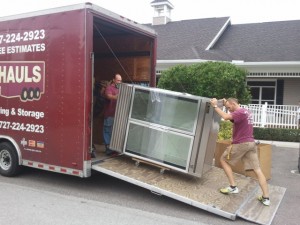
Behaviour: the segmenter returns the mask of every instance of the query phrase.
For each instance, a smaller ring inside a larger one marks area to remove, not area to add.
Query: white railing
[[[253,114],[253,118],[254,126],[257,127],[280,128],[299,129],[299,124],[298,120],[300,112],[297,110],[299,110],[299,106],[295,105],[269,105],[266,103],[262,105],[258,104],[256,104],[242,105],[242,107],[249,109],[252,113]]]

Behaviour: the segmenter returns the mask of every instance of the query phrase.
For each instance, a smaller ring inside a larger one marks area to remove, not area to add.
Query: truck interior
[[[94,16],[93,37],[94,64],[93,97],[93,120],[92,127],[93,134],[92,136],[94,144],[103,151],[104,148],[103,143],[103,110],[101,100],[101,89],[111,81],[116,73],[121,74],[123,82],[138,84],[145,86],[150,86],[151,69],[153,49],[153,38],[124,26],[105,19]]]

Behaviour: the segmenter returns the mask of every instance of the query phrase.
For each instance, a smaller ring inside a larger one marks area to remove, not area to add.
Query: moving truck
[[[285,192],[284,188],[270,186],[272,204],[269,208],[258,205],[255,196],[259,189],[256,181],[238,174],[235,175],[241,191],[238,196],[226,196],[218,192],[218,188],[228,183],[222,170],[213,166],[214,151],[218,128],[218,118],[209,104],[209,99],[155,88],[156,79],[155,74],[157,35],[152,29],[90,3],[81,4],[17,15],[0,18],[0,174],[4,176],[15,176],[23,166],[72,175],[84,178],[91,176],[92,169],[147,189],[157,194],[167,196],[227,218],[234,219],[238,216],[262,224],[267,224],[271,222]],[[120,73],[125,84],[121,85],[113,131],[111,148],[121,153],[115,157],[105,156],[102,141],[102,126],[103,116],[93,114],[95,96],[100,82],[111,80],[115,73]],[[96,158],[90,157],[94,145],[96,149]]]
[[[151,86],[155,86],[156,38],[156,33],[152,30],[137,23],[92,4],[88,3],[0,18],[0,117],[1,145],[6,151],[1,150],[1,174],[10,176],[17,172],[19,165],[28,166],[88,178],[91,174],[91,150],[94,143],[101,143],[101,118],[93,118],[93,106],[95,86],[104,80],[111,80],[115,73],[122,74],[125,82],[141,83]]]

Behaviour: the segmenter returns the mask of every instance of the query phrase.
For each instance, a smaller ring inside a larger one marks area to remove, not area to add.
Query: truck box
[[[82,177],[88,177],[91,173],[91,159],[90,154],[93,143],[102,143],[101,115],[93,118],[93,93],[97,84],[104,80],[111,80],[115,73],[121,73],[124,81],[153,86],[155,85],[156,40],[156,33],[152,30],[135,22],[92,4],[87,3],[0,18],[0,135],[1,141],[10,143],[16,150],[19,163],[21,165],[70,174]],[[4,172],[9,174],[10,170]]]

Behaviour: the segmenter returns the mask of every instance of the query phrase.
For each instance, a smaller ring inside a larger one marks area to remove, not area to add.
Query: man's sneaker
[[[258,199],[260,202],[266,206],[269,206],[270,204],[270,200],[269,199],[265,199],[263,196],[259,196]]]
[[[225,188],[220,189],[220,192],[224,194],[235,194],[239,193],[239,191],[237,187],[233,188],[231,188],[230,186]]]

